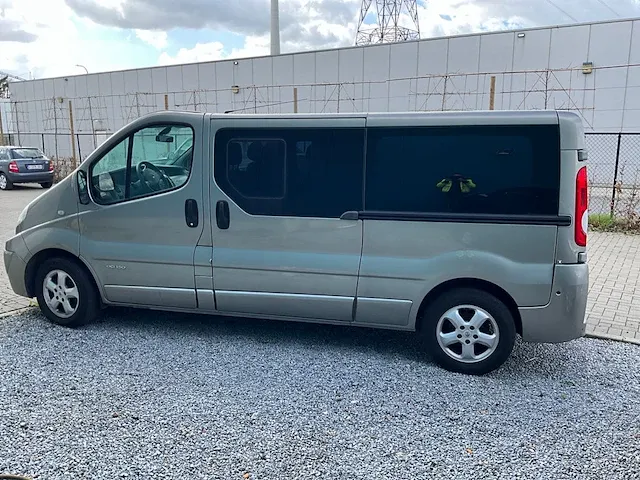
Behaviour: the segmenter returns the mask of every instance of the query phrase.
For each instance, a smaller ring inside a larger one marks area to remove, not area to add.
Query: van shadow
[[[317,348],[321,347],[395,357],[400,357],[413,361],[430,361],[421,347],[418,336],[411,332],[406,332],[365,328],[348,325],[332,325],[291,321],[279,321],[258,319],[247,317],[230,317],[219,315],[202,315],[152,311],[127,308],[109,308],[97,323],[102,328],[124,330],[143,335],[178,335],[182,338],[196,338],[225,337],[263,344],[268,344]]]
[[[312,323],[266,320],[244,317],[229,317],[218,315],[203,315],[165,312],[126,308],[109,308],[97,323],[86,327],[91,330],[95,329],[118,330],[122,333],[136,334],[144,337],[157,336],[177,336],[196,340],[226,337],[231,341],[240,339],[246,343],[269,344],[279,347],[289,347],[319,349],[325,348],[335,351],[420,363],[435,366],[418,335],[413,332],[406,332],[341,325],[331,325]],[[537,344],[525,343],[518,337],[511,356],[502,368],[485,376],[496,379],[507,376],[511,381],[551,378],[589,363],[584,357],[584,350],[575,342],[559,344]]]

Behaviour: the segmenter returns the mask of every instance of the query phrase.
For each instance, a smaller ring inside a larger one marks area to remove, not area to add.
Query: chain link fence
[[[587,133],[586,138],[586,146],[588,153],[589,183],[589,210],[591,215],[607,215],[611,217],[636,222],[640,214],[640,133]]]

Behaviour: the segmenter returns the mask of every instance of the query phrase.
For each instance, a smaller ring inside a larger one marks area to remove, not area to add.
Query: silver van
[[[75,326],[94,319],[101,308],[114,305],[281,320],[291,320],[417,331],[436,363],[449,370],[480,375],[498,368],[510,355],[517,333],[527,342],[564,342],[584,335],[588,279],[587,256],[587,178],[583,126],[579,117],[566,111],[515,112],[405,113],[317,115],[243,115],[161,112],[142,117],[113,134],[68,177],[28,205],[19,217],[15,236],[6,243],[4,261],[13,290],[24,297],[36,297],[44,316],[60,325]]]

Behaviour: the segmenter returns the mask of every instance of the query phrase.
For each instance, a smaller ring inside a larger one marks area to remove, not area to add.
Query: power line
[[[0,71],[0,75],[3,75],[16,80],[21,81],[26,81],[27,79],[19,76],[13,75],[9,73],[2,71]]]
[[[546,0],[547,2],[556,8],[561,12],[572,20],[577,23],[579,23],[577,19],[576,19],[563,9],[554,2],[555,1],[550,0]]]
[[[597,0],[598,2],[610,11],[619,18],[621,17],[616,11],[603,0]]]

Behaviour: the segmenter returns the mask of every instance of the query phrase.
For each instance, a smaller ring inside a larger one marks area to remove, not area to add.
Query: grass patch
[[[589,228],[595,231],[604,232],[615,232],[640,234],[640,221],[636,218],[631,219],[618,217],[607,214],[593,214],[589,216]]]

